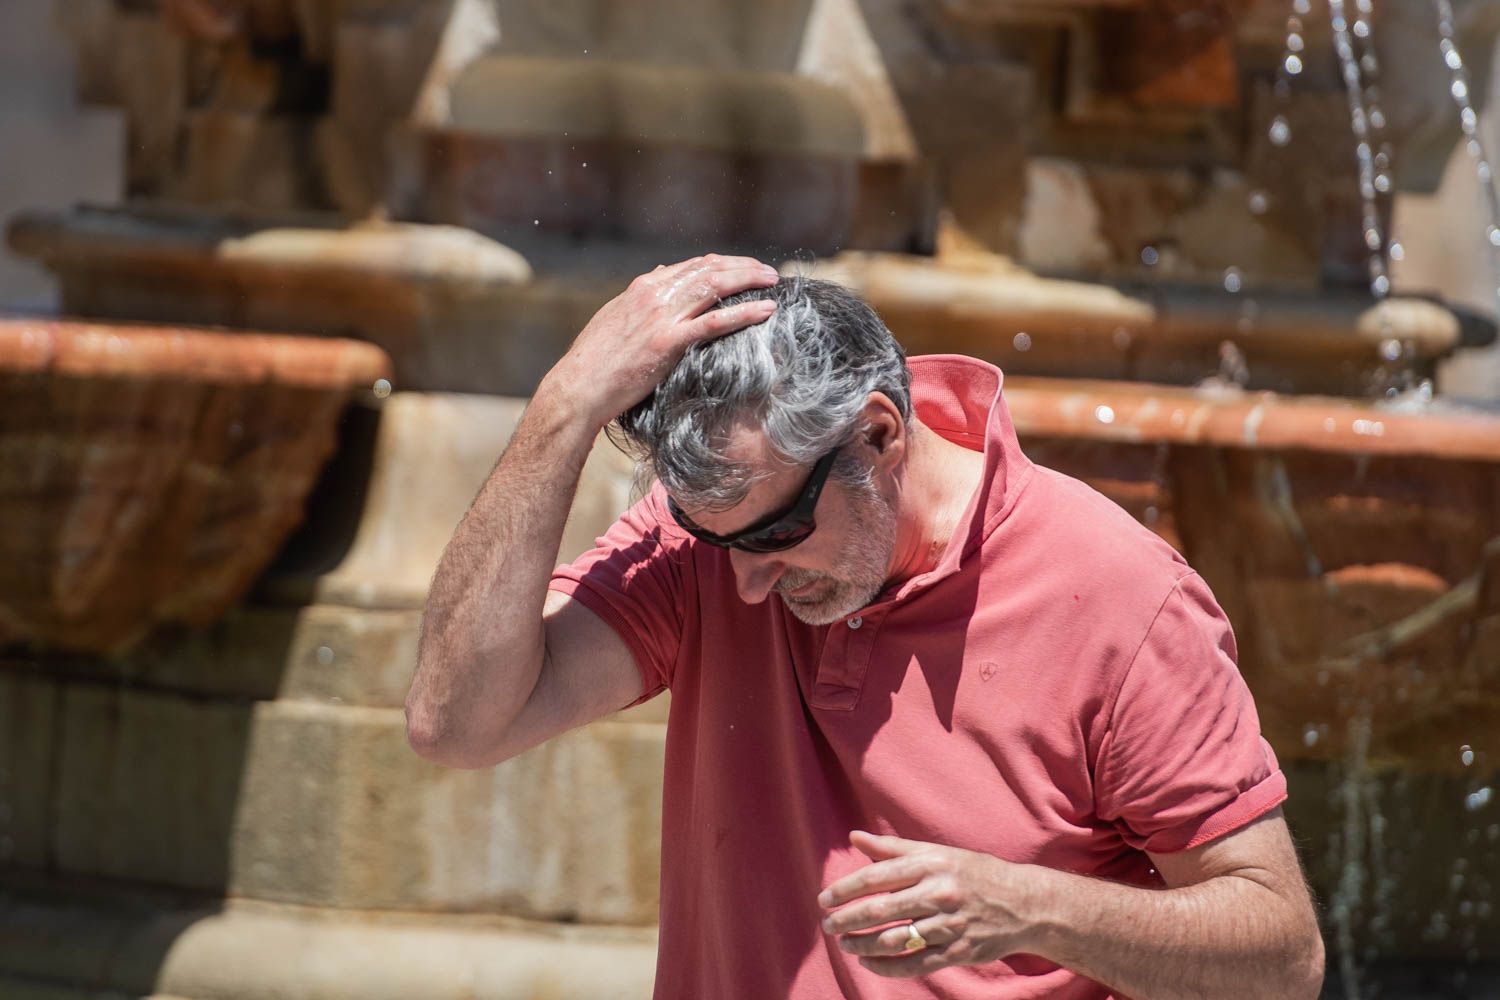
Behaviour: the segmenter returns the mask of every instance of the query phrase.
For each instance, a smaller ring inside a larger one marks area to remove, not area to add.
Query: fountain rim
[[[137,378],[145,380],[182,380],[216,384],[278,384],[314,389],[343,390],[371,386],[377,379],[390,378],[394,367],[387,353],[374,343],[346,338],[252,332],[185,325],[122,323],[67,317],[28,318],[0,316],[0,372],[11,374],[47,374],[79,378]]]
[[[1350,399],[1229,390],[1218,396],[1202,389],[1123,381],[1018,376],[1005,378],[1004,397],[1017,433],[1023,437],[1075,438],[1147,445],[1202,446],[1257,451],[1302,451],[1349,455],[1394,456],[1500,463],[1500,416],[1482,411],[1430,410],[1413,414]]]

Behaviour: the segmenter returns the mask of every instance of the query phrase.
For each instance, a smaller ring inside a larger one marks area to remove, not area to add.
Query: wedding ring
[[[908,936],[904,946],[905,950],[912,951],[917,951],[927,948],[928,944],[924,937],[918,932],[914,922],[908,925]]]

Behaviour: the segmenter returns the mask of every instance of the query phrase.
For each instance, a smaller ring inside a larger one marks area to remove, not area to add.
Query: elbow
[[[1310,943],[1302,960],[1297,967],[1303,970],[1303,976],[1299,983],[1299,989],[1296,995],[1315,1000],[1322,995],[1325,980],[1326,966],[1325,946],[1318,926],[1314,923],[1310,933]]]

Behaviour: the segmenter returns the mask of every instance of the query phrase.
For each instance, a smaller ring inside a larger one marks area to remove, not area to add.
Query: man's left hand
[[[859,957],[862,966],[883,976],[902,977],[924,975],[944,967],[985,963],[1030,949],[1036,930],[1028,918],[1030,902],[1040,896],[1048,870],[1034,866],[1010,863],[993,856],[957,848],[856,831],[850,834],[850,843],[871,859],[873,863],[830,884],[818,897],[819,905],[831,911],[822,922],[825,932],[837,935],[840,948]],[[912,925],[928,945],[914,952],[907,947]]]

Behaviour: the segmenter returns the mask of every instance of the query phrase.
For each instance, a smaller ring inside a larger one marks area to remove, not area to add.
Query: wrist
[[[1061,934],[1067,925],[1068,918],[1064,912],[1066,902],[1077,890],[1077,886],[1068,884],[1078,877],[1039,865],[1018,866],[1023,877],[1017,880],[1023,888],[1016,894],[1018,914],[1022,925],[1022,951],[1054,961],[1059,948]]]

